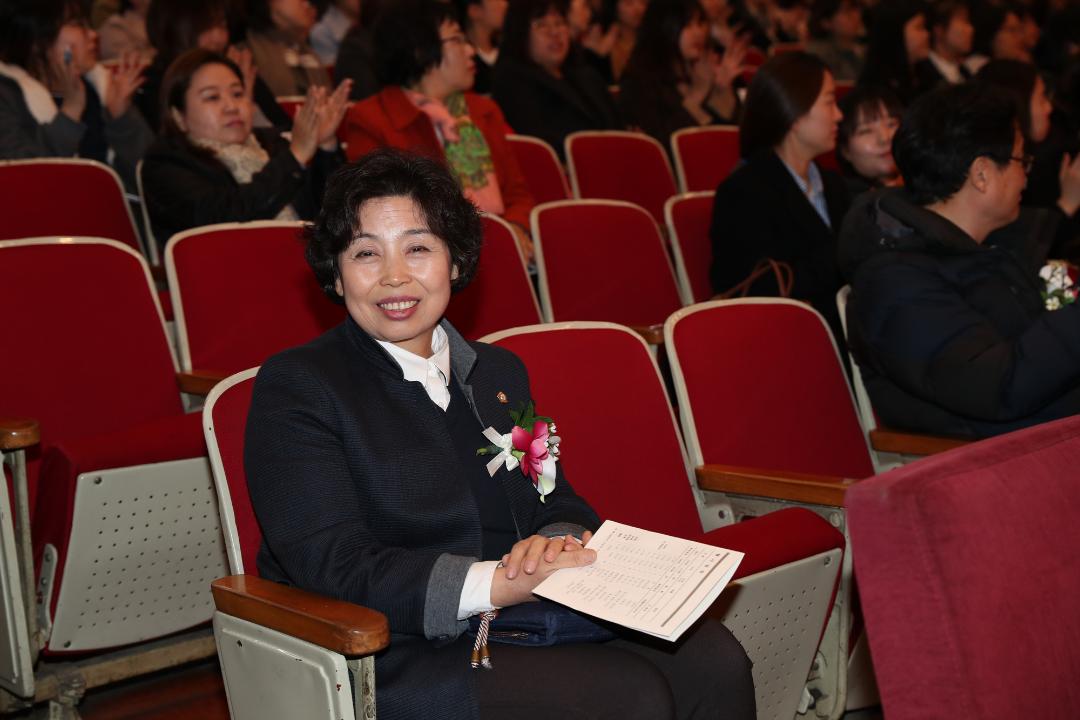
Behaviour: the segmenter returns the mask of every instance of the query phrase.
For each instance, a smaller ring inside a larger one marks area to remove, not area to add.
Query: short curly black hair
[[[972,163],[979,157],[988,157],[1001,167],[1008,164],[1014,151],[1014,145],[1019,126],[1016,105],[1006,92],[983,83],[966,83],[941,87],[920,97],[905,114],[893,142],[893,155],[905,182],[905,188],[915,202],[924,205],[948,199],[961,189],[968,175]]]
[[[340,276],[338,262],[339,256],[352,242],[359,229],[359,210],[366,201],[386,197],[405,196],[414,200],[432,233],[447,244],[452,264],[457,267],[458,275],[452,282],[451,288],[454,293],[468,285],[475,273],[483,240],[483,230],[478,210],[464,195],[458,181],[444,164],[423,156],[392,148],[380,148],[341,168],[328,179],[319,216],[305,228],[306,258],[323,290],[334,301],[342,305],[343,297],[337,292],[336,282]]]
[[[440,36],[440,27],[447,22],[459,23],[454,5],[436,0],[398,0],[382,10],[373,27],[375,63],[375,72],[381,85],[410,87],[416,84],[427,72],[441,63],[443,56],[443,41]]]

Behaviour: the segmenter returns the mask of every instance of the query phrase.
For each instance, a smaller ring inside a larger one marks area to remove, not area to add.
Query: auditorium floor
[[[229,720],[227,703],[216,661],[210,660],[109,687],[89,692],[79,707],[83,720],[186,720],[197,718],[201,720]],[[846,714],[843,720],[882,720],[880,709],[871,709]]]

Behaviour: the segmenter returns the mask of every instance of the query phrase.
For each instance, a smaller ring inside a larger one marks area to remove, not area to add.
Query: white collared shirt
[[[954,63],[944,58],[933,51],[930,51],[929,56],[930,61],[946,81],[951,84],[961,84],[967,80],[964,74],[961,63]]]
[[[432,337],[431,358],[424,358],[389,342],[377,341],[401,367],[404,380],[421,383],[431,400],[445,412],[450,402],[449,384],[450,378],[450,358],[448,337],[442,326],[436,326]],[[490,600],[493,577],[498,565],[497,561],[474,562],[467,573],[459,600],[458,619],[462,619],[494,608]]]

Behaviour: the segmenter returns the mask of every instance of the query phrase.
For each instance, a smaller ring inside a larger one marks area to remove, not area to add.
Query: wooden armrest
[[[40,440],[40,431],[38,422],[32,419],[18,418],[0,418],[0,451],[12,451],[26,448],[38,444]]]
[[[177,379],[181,392],[195,395],[206,396],[214,386],[226,378],[229,374],[219,371],[194,370],[190,372],[177,372]]]
[[[643,337],[648,344],[660,346],[664,344],[664,324],[656,324],[654,325],[633,325],[629,327]]]
[[[389,631],[387,619],[382,613],[351,603],[333,599],[249,575],[233,575],[215,580],[211,585],[216,608],[221,612],[283,633],[347,656],[358,656],[371,654],[389,646]]]
[[[895,431],[885,428],[879,428],[870,431],[869,436],[871,446],[876,451],[918,456],[932,455],[966,445],[974,441],[956,438],[909,433],[900,431]]]
[[[840,507],[844,505],[845,492],[856,480],[829,476],[767,470],[715,464],[706,464],[695,469],[699,487],[703,489],[733,494],[758,496],[782,500]]]

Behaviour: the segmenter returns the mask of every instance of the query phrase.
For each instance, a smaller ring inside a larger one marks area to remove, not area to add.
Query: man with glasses
[[[1061,214],[1050,210],[1020,209],[1020,199],[1032,159],[1025,151],[1014,104],[998,89],[971,84],[940,88],[917,101],[907,113],[894,140],[894,155],[906,186],[864,196],[848,214],[841,233],[839,262],[853,289],[847,309],[849,341],[879,420],[888,427],[945,435],[984,437],[1080,412],[1080,303],[1073,303],[1072,289],[1059,279],[1053,287],[1039,275]]]

